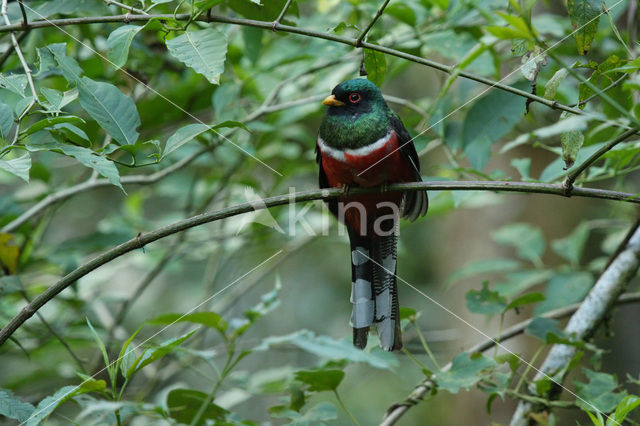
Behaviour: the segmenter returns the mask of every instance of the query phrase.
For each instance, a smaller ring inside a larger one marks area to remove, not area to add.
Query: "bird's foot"
[[[347,184],[342,184],[341,187],[342,187],[343,195],[345,196],[349,194],[350,190],[350,186]]]
[[[380,193],[384,193],[388,191],[388,186],[389,186],[387,182],[385,182],[381,184],[379,188]]]

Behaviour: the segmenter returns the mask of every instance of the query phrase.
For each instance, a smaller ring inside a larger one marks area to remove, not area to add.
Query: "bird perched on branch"
[[[397,115],[388,107],[379,88],[368,80],[360,78],[346,81],[335,87],[330,95],[322,102],[328,109],[320,127],[316,145],[316,157],[319,167],[319,184],[321,188],[343,187],[346,195],[328,201],[329,210],[347,227],[351,248],[352,280],[351,301],[353,305],[351,319],[354,345],[361,348],[366,346],[370,326],[375,324],[382,348],[389,351],[402,349],[396,275],[398,221],[401,216],[412,221],[427,213],[428,199],[425,191],[402,192],[385,192],[386,184],[421,181],[419,159],[410,135]],[[348,188],[380,186],[381,192],[349,196]]]

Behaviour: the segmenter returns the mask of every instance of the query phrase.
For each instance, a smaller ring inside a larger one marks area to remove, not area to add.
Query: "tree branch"
[[[585,340],[592,336],[614,305],[619,296],[626,288],[631,279],[635,277],[640,264],[640,222],[637,222],[630,232],[631,236],[622,250],[604,271],[577,310],[572,316],[564,330],[568,335],[572,335],[579,340]],[[563,382],[567,372],[567,368],[576,352],[576,347],[562,344],[555,344],[551,349],[547,357],[534,378],[534,382],[550,376],[553,380],[550,390],[546,392],[547,396],[559,394],[559,385]],[[510,426],[526,426],[528,422],[528,415],[532,409],[532,403],[520,401],[511,420]],[[537,395],[536,387],[534,383],[528,390],[533,395]]]
[[[274,22],[245,19],[212,15],[210,16],[200,16],[196,21],[205,22],[212,22],[253,27],[280,31],[327,40],[356,47],[361,47],[377,51],[430,67],[450,74],[456,70],[455,66],[450,66],[384,46],[370,43],[364,41],[357,45],[357,39],[337,35],[298,27],[280,24],[274,25]],[[93,23],[144,22],[156,19],[188,21],[192,18],[190,14],[157,14],[139,15],[125,14],[120,15],[85,17],[35,21],[29,24],[29,28],[42,28],[89,24]],[[600,122],[611,122],[604,118],[590,114],[582,110],[553,101],[491,79],[464,71],[460,71],[458,75],[464,78],[472,80],[528,99],[532,102],[537,102],[555,110],[561,110],[577,115],[587,115]],[[0,26],[0,33],[19,30],[22,28],[18,24]],[[613,122],[613,126],[629,129],[627,125]]]
[[[28,319],[45,304],[70,285],[99,267],[131,251],[139,249],[152,242],[173,234],[201,225],[252,211],[293,203],[334,198],[344,195],[343,188],[330,188],[332,189],[313,190],[275,196],[264,199],[260,206],[250,202],[237,205],[185,219],[154,231],[144,233],[101,254],[68,274],[35,298],[16,315],[0,332],[0,346]],[[486,190],[512,192],[540,193],[564,196],[564,189],[559,185],[523,182],[479,181],[458,182],[454,181],[438,181],[434,182],[418,182],[390,185],[387,191],[446,190],[482,191]],[[630,202],[640,204],[640,199],[633,194],[589,188],[575,188],[572,195]],[[352,188],[349,193],[353,195],[378,192],[378,187],[370,188]]]
[[[377,21],[382,15],[384,11],[390,0],[385,0],[370,23],[368,25],[366,28],[359,36],[356,40],[355,45],[356,47],[360,47],[362,44],[362,42],[367,34],[375,24]]]

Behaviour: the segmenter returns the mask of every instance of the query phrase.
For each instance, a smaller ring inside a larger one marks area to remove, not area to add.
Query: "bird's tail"
[[[350,324],[353,328],[353,344],[362,349],[366,346],[370,326],[375,323],[382,348],[389,351],[402,349],[396,276],[397,240],[397,220],[388,235],[371,237],[366,237],[351,233],[350,238],[351,244],[352,282],[351,301],[353,305]]]
[[[372,242],[373,276],[373,286],[375,301],[375,310],[374,319],[381,346],[384,350],[391,351],[402,349],[402,342],[400,326],[398,294],[396,276],[397,242],[397,231],[395,230],[391,235],[375,238]]]

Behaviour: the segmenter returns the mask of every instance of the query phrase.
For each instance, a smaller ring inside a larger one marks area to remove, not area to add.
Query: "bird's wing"
[[[400,119],[397,115],[392,114],[391,119],[391,126],[398,136],[398,141],[401,153],[407,160],[413,170],[414,181],[418,182],[422,180],[420,172],[420,164],[418,155],[415,146],[409,133]],[[405,193],[405,199],[403,216],[412,222],[419,217],[423,216],[427,213],[428,205],[428,199],[426,191],[413,191]]]

